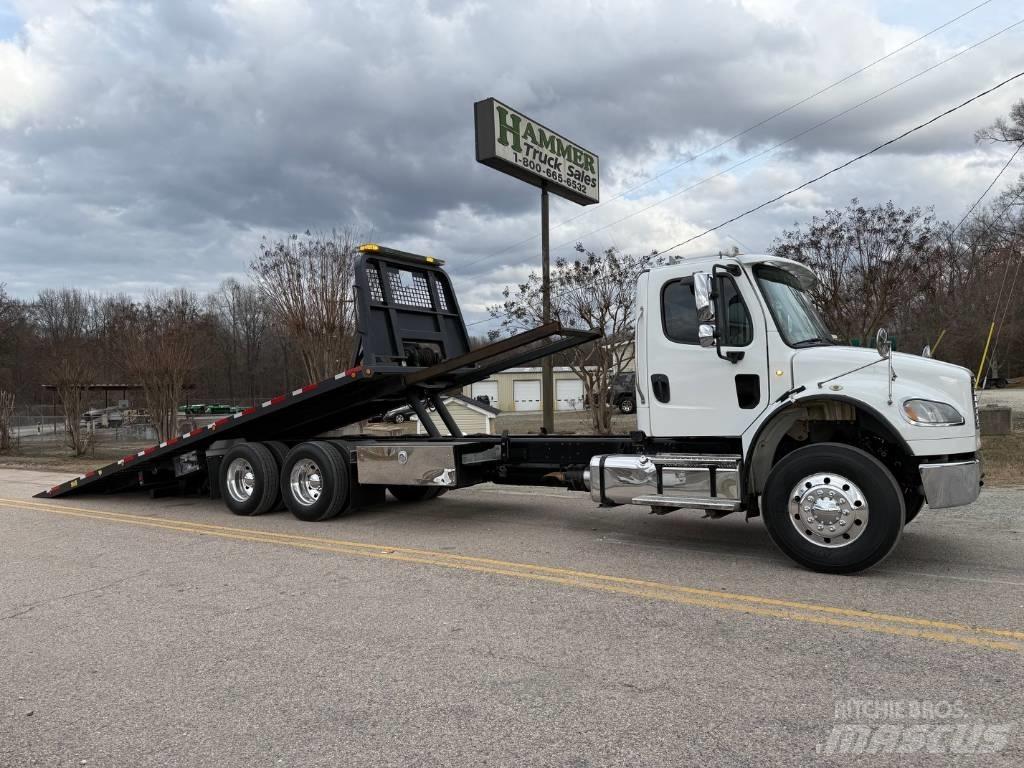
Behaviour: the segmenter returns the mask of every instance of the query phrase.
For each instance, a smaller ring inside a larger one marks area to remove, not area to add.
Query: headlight
[[[944,403],[920,399],[910,399],[903,402],[903,409],[905,417],[913,424],[928,425],[957,426],[965,423],[964,417],[951,405]]]

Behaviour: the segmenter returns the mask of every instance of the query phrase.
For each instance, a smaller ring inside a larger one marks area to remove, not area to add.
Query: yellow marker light
[[[434,257],[430,256],[428,256],[424,258],[427,263],[433,264],[435,261]]]
[[[775,375],[780,377],[784,375],[784,374],[783,370],[779,369],[775,371]]]
[[[380,248],[379,244],[373,243],[367,243],[359,246],[358,250],[361,252],[379,252]]]

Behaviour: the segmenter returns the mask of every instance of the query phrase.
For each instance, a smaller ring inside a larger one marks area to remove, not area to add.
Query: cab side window
[[[720,323],[719,333],[721,334],[722,346],[729,347],[740,347],[749,345],[753,340],[753,325],[751,317],[734,281],[730,276],[722,280],[722,290],[721,305],[724,309],[724,322]]]
[[[692,277],[667,282],[662,289],[662,323],[665,336],[673,342],[698,345],[698,331],[697,312]]]

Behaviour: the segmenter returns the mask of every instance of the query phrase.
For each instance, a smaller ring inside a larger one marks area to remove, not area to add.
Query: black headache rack
[[[422,403],[429,402],[455,438],[461,435],[441,399],[441,394],[480,381],[505,368],[515,367],[600,337],[598,333],[565,329],[553,322],[473,350],[450,280],[439,260],[370,244],[360,247],[362,255],[355,269],[355,281],[359,342],[353,366],[335,376],[277,396],[258,405],[124,457],[37,494],[37,498],[53,498],[92,492],[110,492],[146,485],[149,478],[175,478],[205,467],[205,451],[218,441],[302,440],[350,425],[399,406],[410,405],[419,415],[431,438],[439,434]]]

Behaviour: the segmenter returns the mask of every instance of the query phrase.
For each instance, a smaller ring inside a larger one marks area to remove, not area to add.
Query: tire
[[[388,490],[398,501],[411,503],[430,500],[435,498],[441,493],[446,490],[435,486],[396,486],[388,486]]]
[[[620,413],[627,414],[631,414],[635,412],[636,408],[635,397],[624,397],[619,400],[618,407]]]
[[[404,415],[400,413],[393,416],[393,422],[396,424],[403,424],[406,419]]]
[[[274,456],[276,464],[278,477],[280,478],[280,471],[288,454],[289,448],[285,443],[277,441],[268,441],[263,444],[271,451]],[[277,502],[271,511],[277,511],[285,509],[283,494],[279,491]]]
[[[285,505],[297,519],[309,522],[323,521],[337,516],[349,508],[351,481],[348,463],[341,451],[329,442],[315,441],[298,444],[288,452],[280,471],[280,484]]]
[[[818,572],[840,574],[860,571],[879,563],[896,547],[906,519],[904,497],[895,479],[884,465],[865,451],[844,444],[822,443],[803,447],[787,455],[774,466],[768,478],[761,501],[762,514],[770,536],[785,554],[802,566]]]
[[[279,496],[279,476],[276,462],[272,451],[261,443],[242,443],[230,449],[221,462],[219,480],[221,497],[233,514],[247,516],[260,515],[270,511],[277,505]]]
[[[925,501],[923,494],[916,490],[904,490],[904,501],[906,514],[905,519],[905,524],[908,524],[916,518],[921,510]]]

